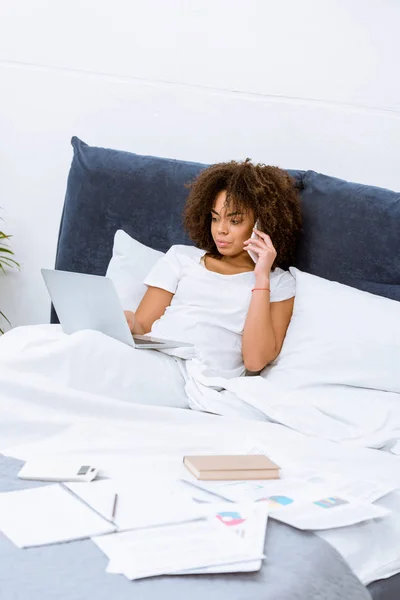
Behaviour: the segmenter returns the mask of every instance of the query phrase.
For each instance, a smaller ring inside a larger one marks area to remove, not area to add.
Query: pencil
[[[118,494],[116,492],[115,494],[113,506],[112,513],[112,520],[114,520],[116,514],[117,502],[118,498]]]

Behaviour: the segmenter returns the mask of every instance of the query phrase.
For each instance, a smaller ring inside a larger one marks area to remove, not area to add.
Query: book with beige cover
[[[185,456],[183,460],[184,464],[195,477],[200,480],[252,480],[279,479],[279,466],[264,455],[259,455],[213,455],[191,456]]]

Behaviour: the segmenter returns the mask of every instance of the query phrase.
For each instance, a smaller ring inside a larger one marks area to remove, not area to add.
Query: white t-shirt
[[[175,245],[157,262],[144,281],[145,285],[162,288],[174,294],[171,303],[167,308],[163,316],[153,324],[151,334],[157,337],[193,343],[196,349],[196,355],[215,373],[222,376],[231,377],[243,374],[245,370],[242,357],[242,335],[251,297],[251,291],[255,284],[254,271],[230,275],[220,274],[209,270],[199,262],[205,251],[189,246]],[[271,302],[281,301],[295,296],[295,279],[289,272],[277,268],[270,274]]]

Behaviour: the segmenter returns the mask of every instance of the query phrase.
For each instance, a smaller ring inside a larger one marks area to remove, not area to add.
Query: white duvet
[[[342,385],[331,385],[308,387],[304,390],[286,391],[269,381],[268,377],[256,376],[226,380],[216,377],[209,378],[200,364],[192,362],[187,365],[189,381],[187,386],[191,408],[227,415],[233,414],[251,418],[266,419],[280,423],[304,434],[340,442],[374,448],[391,448],[400,440],[400,394],[365,388]],[[223,393],[214,393],[223,388]]]
[[[37,456],[70,455],[92,462],[112,477],[129,476],[144,480],[150,476],[166,482],[172,482],[181,471],[183,454],[211,451],[234,451],[246,440],[258,441],[271,448],[275,460],[279,461],[279,456],[292,458],[301,467],[310,467],[323,472],[335,470],[354,478],[400,482],[400,457],[390,453],[371,449],[362,446],[390,446],[400,435],[399,398],[396,394],[332,387],[322,397],[311,392],[284,394],[259,376],[229,380],[209,379],[196,362],[188,364],[187,389],[192,407],[223,413],[222,417],[198,411],[140,404],[145,399],[135,396],[133,378],[131,396],[121,395],[118,385],[130,386],[130,371],[121,373],[121,355],[127,348],[105,336],[79,332],[80,339],[85,346],[86,369],[88,373],[96,371],[91,363],[100,351],[108,355],[107,372],[100,373],[93,385],[86,380],[85,389],[70,386],[66,374],[72,366],[65,358],[65,348],[73,342],[73,336],[64,336],[56,326],[23,328],[0,338],[0,452],[24,460]],[[321,533],[344,557],[365,585],[376,578],[387,577],[400,570],[400,497],[397,491],[377,501],[392,508],[392,515],[379,520]],[[148,373],[157,385],[156,372]],[[100,385],[102,380],[107,381],[105,388]],[[24,336],[23,352],[20,340]]]

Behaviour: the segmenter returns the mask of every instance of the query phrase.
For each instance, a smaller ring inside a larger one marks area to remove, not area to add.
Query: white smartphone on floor
[[[92,466],[78,462],[65,462],[52,460],[54,461],[30,461],[26,462],[19,472],[18,477],[22,479],[40,481],[63,482],[90,482],[98,475],[98,469]]]
[[[257,263],[258,257],[258,255],[254,252],[250,250],[248,250],[248,253],[252,259],[254,263]],[[256,233],[253,230],[251,237],[252,239],[257,237]],[[257,221],[254,226],[255,229],[259,228],[258,227],[258,221]]]

